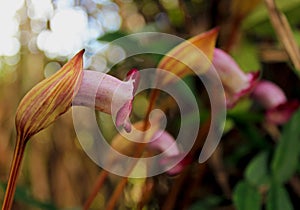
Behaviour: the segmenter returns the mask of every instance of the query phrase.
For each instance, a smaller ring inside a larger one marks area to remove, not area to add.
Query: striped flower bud
[[[158,69],[162,69],[170,72],[181,78],[193,74],[203,74],[209,69],[210,63],[212,59],[218,33],[219,30],[216,28],[211,30],[192,37],[178,45],[171,50],[162,58],[157,67]],[[174,80],[174,77],[170,74],[163,74],[162,79],[160,74],[158,74],[159,82],[165,84]],[[195,71],[195,73],[192,72]]]
[[[32,88],[23,98],[18,107],[15,120],[17,132],[21,139],[28,140],[33,135],[45,128],[55,121],[55,119],[67,111],[71,106],[72,101],[78,90],[82,79],[83,57],[84,50],[82,50],[68,62],[57,72],[50,77],[42,81]]]

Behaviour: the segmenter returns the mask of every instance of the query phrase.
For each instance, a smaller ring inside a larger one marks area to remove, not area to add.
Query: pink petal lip
[[[187,165],[191,162],[191,158],[182,153],[179,149],[174,138],[168,133],[166,131],[158,130],[153,136],[150,142],[146,147],[153,150],[157,150],[163,152],[164,156],[160,159],[159,163],[163,168],[167,169],[166,173],[169,175],[173,176],[179,174],[184,168]],[[176,163],[175,165],[173,164]]]
[[[175,139],[168,133],[164,131],[160,130],[153,135],[153,136],[151,140],[148,144],[148,148],[158,150],[164,152],[165,155],[168,156],[174,156],[180,154],[179,148],[177,146]]]
[[[300,102],[297,100],[290,100],[275,107],[271,109],[267,110],[266,115],[266,120],[271,123],[278,125],[281,125],[287,122],[291,117],[295,111],[299,108],[300,104]]]
[[[252,93],[252,98],[262,105],[262,106],[266,111],[265,117],[267,122],[277,125],[280,125],[286,123],[290,118],[294,112],[298,109],[300,104],[298,100],[288,100],[285,94],[281,88],[277,85],[274,83],[270,81],[262,80],[257,84]]]
[[[139,83],[139,72],[135,69],[129,72],[126,80],[122,81],[110,75],[103,73],[95,71],[87,70],[83,70],[83,76],[81,84],[78,92],[73,101],[72,105],[83,106],[94,108],[99,111],[107,113],[112,114],[115,119],[116,126],[123,126],[128,133],[131,129],[131,125],[129,120],[129,116],[131,112],[132,108],[132,102],[134,98],[134,95]]]
[[[255,100],[259,102],[265,109],[271,109],[281,104],[286,103],[287,99],[285,94],[281,88],[274,83],[269,81],[263,80],[261,80],[256,86],[253,91],[252,96]]]

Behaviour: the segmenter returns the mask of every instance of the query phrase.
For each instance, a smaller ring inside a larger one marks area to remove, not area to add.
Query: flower
[[[176,46],[166,53],[160,61],[157,67],[158,69],[162,69],[169,72],[174,74],[159,74],[161,72],[158,72],[158,77],[159,82],[163,84],[167,84],[170,82],[176,81],[175,75],[181,78],[193,74],[192,70],[197,71],[196,74],[204,74],[209,68],[209,63],[212,59],[216,41],[217,39],[219,28],[215,28],[192,37]]]
[[[279,86],[272,82],[264,80],[263,80],[259,82],[258,83],[253,90],[252,94],[252,98],[262,105],[266,110],[266,118],[267,122],[268,122],[279,125],[286,123],[299,106],[300,105],[298,100],[287,100],[287,98],[285,94],[281,88]]]
[[[134,97],[134,94],[138,85],[139,77],[138,71],[134,69],[129,72],[125,81],[122,81],[114,77],[107,74],[95,71],[87,70],[83,70],[83,78],[78,92],[73,101],[73,105],[78,105],[92,107],[99,111],[111,114],[115,112],[116,122],[116,126],[124,126],[125,130],[129,132],[131,128],[129,121],[129,116],[131,112],[132,106],[132,101]]]
[[[115,150],[124,155],[129,156],[134,156],[137,151],[137,147],[142,144],[146,143],[145,150],[153,154],[162,152],[163,154],[159,161],[160,167],[164,168],[169,175],[173,175],[179,173],[183,169],[184,165],[180,161],[184,158],[173,136],[168,133],[168,132],[161,129],[160,130],[158,126],[154,125],[147,129],[145,134],[138,131],[133,131],[129,133],[126,133],[122,131],[115,136],[112,141],[111,145]],[[132,125],[137,129],[143,129],[143,120]],[[174,165],[174,166],[170,168],[170,165]],[[179,163],[175,165],[174,163]]]
[[[212,62],[220,78],[225,90],[226,98],[226,104],[228,108],[232,108],[241,97],[251,92],[257,81],[258,80],[259,72],[244,73],[237,64],[232,57],[221,49],[215,48]]]
[[[27,141],[32,136],[41,130],[45,128],[55,121],[57,117],[58,117],[67,111],[71,106],[72,99],[77,92],[82,79],[83,57],[84,50],[82,50],[63,66],[60,70],[50,77],[42,81],[32,88],[24,97],[21,101],[17,109],[15,121],[16,125],[17,133],[21,141]]]

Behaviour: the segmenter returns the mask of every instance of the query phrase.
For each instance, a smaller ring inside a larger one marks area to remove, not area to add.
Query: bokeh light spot
[[[61,67],[61,65],[57,62],[50,62],[45,66],[44,70],[44,74],[45,78],[48,78],[49,77],[58,71]]]

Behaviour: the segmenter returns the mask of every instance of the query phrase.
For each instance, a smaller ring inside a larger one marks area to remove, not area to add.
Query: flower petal
[[[120,80],[110,75],[103,73],[95,71],[87,70],[83,70],[83,78],[78,92],[73,100],[72,104],[75,105],[91,107],[96,109],[96,110],[110,114],[112,114],[117,126],[123,126],[129,133],[130,127],[129,116],[131,112],[132,106],[132,102],[134,95],[139,83],[139,72],[136,70],[131,70],[128,75],[125,81]]]
[[[216,70],[220,78],[225,90],[226,98],[226,104],[228,108],[232,108],[241,97],[251,92],[256,84],[260,75],[259,72],[255,72],[247,73],[243,72],[239,66],[231,56],[223,50],[216,48],[214,51],[212,63]]]
[[[158,64],[157,68],[165,70],[171,72],[176,75],[182,78],[188,75],[194,73],[188,67],[194,67],[204,64],[204,66],[201,66],[199,74],[203,73],[209,69],[209,66],[203,63],[207,63],[207,60],[204,56],[199,56],[199,53],[194,53],[197,48],[208,58],[208,60],[212,60],[213,54],[218,33],[218,29],[216,28],[209,31],[202,33],[187,40],[177,46],[167,53]],[[173,80],[173,77],[167,75],[160,81],[164,84],[169,82]]]
[[[282,104],[287,102],[287,99],[285,94],[281,88],[279,86],[272,82],[264,80],[261,80],[255,87],[252,94],[252,97],[262,105],[265,109],[269,109],[274,108]]]
[[[296,110],[299,108],[300,104],[298,100],[290,100],[292,101],[288,101],[273,108],[274,109],[267,110],[266,114],[266,118],[267,122],[269,122],[273,124],[280,125],[284,124],[284,123],[288,122],[288,121]]]

